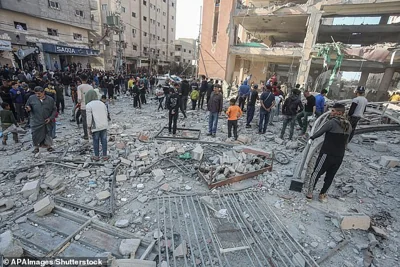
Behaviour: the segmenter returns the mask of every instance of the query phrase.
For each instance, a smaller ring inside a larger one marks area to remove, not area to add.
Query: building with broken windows
[[[257,0],[204,0],[200,54],[199,73],[212,78],[224,79],[228,84],[238,84],[250,74],[253,74],[251,80],[257,83],[264,82],[276,72],[279,81],[287,83],[290,87],[297,83],[315,90],[330,88],[332,94],[339,98],[346,98],[351,92],[350,86],[366,85],[370,92],[368,97],[372,100],[386,100],[388,91],[399,90],[400,52],[395,53],[400,49],[400,16],[400,0],[357,0],[351,1],[339,0],[279,1]],[[350,85],[341,78],[347,76],[347,80],[353,80]]]

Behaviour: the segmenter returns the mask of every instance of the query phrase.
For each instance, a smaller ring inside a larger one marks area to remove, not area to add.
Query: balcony
[[[182,56],[182,52],[180,51],[175,51],[175,57],[181,57]]]
[[[99,10],[98,9],[98,1],[94,0],[89,0],[89,4],[90,10],[95,11]]]
[[[292,5],[288,4],[284,5],[276,5],[272,3],[271,4],[263,5],[252,6],[243,8],[236,8],[234,16],[244,18],[242,17],[263,16],[267,16],[276,15],[280,16],[287,15],[307,15],[307,5],[305,4]],[[303,1],[294,1],[297,2],[305,2]]]

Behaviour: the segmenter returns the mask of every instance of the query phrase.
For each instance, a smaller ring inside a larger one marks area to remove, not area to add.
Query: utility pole
[[[124,27],[121,17],[121,0],[116,0],[116,13],[114,14],[115,18],[115,25],[114,29],[118,34],[117,54],[115,68],[115,73],[119,73],[122,72],[123,59],[124,47],[123,37]]]
[[[200,76],[199,75],[199,71],[200,57],[201,50],[200,52],[200,39],[201,35],[202,21],[202,5],[200,8],[199,31],[197,41],[197,45],[196,64],[196,77]]]

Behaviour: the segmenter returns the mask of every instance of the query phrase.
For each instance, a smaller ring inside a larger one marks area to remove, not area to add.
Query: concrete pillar
[[[297,84],[303,85],[307,83],[308,76],[310,71],[312,58],[311,57],[312,48],[315,44],[320,24],[322,13],[317,10],[313,10],[311,14],[308,21],[307,30],[306,36],[303,44],[302,59],[300,60],[300,64],[297,79]]]
[[[367,81],[369,76],[369,72],[367,71],[362,71],[358,84],[358,86],[366,86]]]
[[[240,82],[243,81],[244,71],[245,61],[244,59],[240,59],[240,67],[238,80],[238,84],[242,83]]]
[[[235,69],[236,61],[236,55],[230,55],[228,56],[227,65],[227,69],[225,73],[225,81],[230,84],[233,82],[233,74]]]
[[[388,90],[394,74],[395,70],[394,68],[386,68],[382,79],[378,89],[377,96],[377,101],[387,101],[388,94]]]

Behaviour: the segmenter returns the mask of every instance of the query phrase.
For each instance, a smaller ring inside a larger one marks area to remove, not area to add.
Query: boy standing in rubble
[[[332,108],[330,115],[330,120],[325,123],[314,135],[310,137],[310,142],[315,139],[325,134],[324,141],[315,165],[315,167],[311,177],[310,185],[314,185],[308,193],[306,197],[310,199],[314,198],[312,192],[314,190],[320,176],[326,173],[323,187],[320,192],[319,199],[322,202],[327,202],[327,195],[326,193],[333,181],[335,174],[339,169],[343,160],[346,148],[352,128],[350,123],[345,115],[345,106],[337,102]]]

